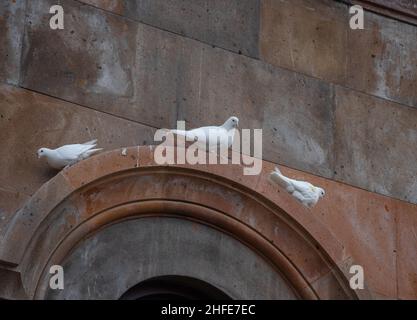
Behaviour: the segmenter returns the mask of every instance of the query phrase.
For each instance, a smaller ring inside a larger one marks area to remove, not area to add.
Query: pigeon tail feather
[[[279,174],[279,175],[283,175],[282,174],[279,168],[278,167],[277,165],[275,168],[275,172]]]
[[[280,172],[276,172],[274,171],[269,177],[270,181],[271,181],[280,185],[285,188],[288,184],[287,181],[286,181],[282,178],[282,174]]]
[[[287,177],[284,176],[278,168],[277,166],[274,171],[269,176],[271,181],[274,182],[282,187],[286,189],[287,192],[292,193],[295,189],[294,187]]]
[[[95,148],[97,149],[92,149],[88,150],[84,153],[88,154],[86,155],[89,156],[95,153],[103,150],[103,148]]]
[[[83,145],[96,145],[98,140],[96,139],[83,143]]]

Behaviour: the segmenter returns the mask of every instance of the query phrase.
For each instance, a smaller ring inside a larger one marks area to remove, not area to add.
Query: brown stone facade
[[[174,217],[200,223],[225,232],[251,248],[276,268],[297,297],[313,299],[377,298],[414,298],[415,282],[415,252],[412,245],[414,233],[416,206],[287,168],[284,172],[301,179],[306,179],[327,189],[327,197],[312,210],[305,209],[282,189],[272,185],[267,179],[274,165],[264,161],[261,176],[242,176],[242,167],[238,165],[183,165],[161,166],[155,164],[152,147],[134,147],[103,153],[63,171],[38,190],[28,203],[13,216],[1,237],[0,258],[8,275],[3,278],[7,284],[2,295],[14,293],[13,298],[43,298],[47,293],[48,266],[63,263],[86,238],[114,224],[131,219],[140,219],[148,217]],[[366,289],[354,291],[347,285],[350,278],[349,269],[354,263],[365,267]],[[19,280],[18,284],[13,284],[16,276]]]
[[[82,259],[89,251],[97,262],[104,259],[103,250],[117,254],[109,239],[120,236],[130,254],[131,243],[142,239],[123,237],[129,229],[139,234],[148,228],[174,230],[169,235],[171,243],[189,244],[192,239],[184,236],[196,228],[201,231],[201,239],[212,239],[205,256],[190,257],[189,263],[202,264],[224,259],[242,259],[242,273],[255,273],[258,267],[271,277],[274,286],[268,287],[266,279],[251,278],[252,289],[235,290],[225,287],[224,291],[234,298],[385,299],[417,299],[417,40],[416,8],[414,1],[250,0],[105,0],[60,0],[65,12],[65,30],[52,30],[49,26],[51,0],[5,0],[0,5],[0,236],[0,298],[93,298],[118,298],[136,282],[165,271],[142,273],[143,278],[125,278],[110,295],[86,294],[86,287],[74,287],[74,296],[57,295],[46,288],[49,265],[60,262],[76,273],[86,261]],[[259,176],[243,176],[239,165],[157,166],[153,159],[154,134],[157,129],[175,127],[177,120],[185,120],[187,128],[210,124],[220,124],[231,115],[239,116],[241,128],[263,129],[263,169]],[[57,174],[36,158],[36,149],[94,139],[107,151]],[[279,187],[273,186],[266,179],[276,163],[283,167],[283,173],[324,187],[327,196],[312,210],[304,209]],[[353,291],[349,286],[349,267],[355,263],[364,267],[366,289]],[[351,30],[349,8],[354,3],[365,7],[365,30]],[[221,242],[237,251],[236,258],[216,249]],[[212,283],[222,282],[214,273],[193,274]],[[237,275],[221,264],[210,266],[216,271]],[[151,259],[163,259],[168,245]],[[166,243],[167,239],[155,237],[153,243]],[[264,297],[258,288],[268,288]],[[120,150],[128,146],[126,157]],[[110,269],[103,266],[103,276]],[[104,241],[101,247],[92,244]]]
[[[46,294],[48,282],[48,266],[62,263],[80,242],[102,229],[119,221],[145,218],[149,216],[174,217],[197,222],[219,229],[246,244],[272,264],[283,276],[299,298],[355,298],[358,294],[350,290],[344,272],[353,259],[343,246],[311,213],[295,204],[281,191],[266,184],[266,175],[241,177],[241,166],[208,165],[158,166],[154,163],[153,147],[131,147],[123,155],[121,149],[99,155],[61,172],[41,188],[24,207],[14,216],[1,240],[0,256],[2,261],[12,266],[10,270],[20,274],[22,293],[28,298],[42,298]],[[279,206],[280,202],[294,207],[290,216]]]

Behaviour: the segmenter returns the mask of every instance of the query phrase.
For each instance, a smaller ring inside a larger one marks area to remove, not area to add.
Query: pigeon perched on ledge
[[[189,141],[195,141],[205,149],[205,147],[208,143],[208,151],[216,151],[218,146],[222,146],[228,149],[232,146],[235,130],[238,126],[239,120],[236,116],[231,116],[222,126],[210,126],[202,127],[190,130],[169,130],[169,132],[173,133],[179,136],[185,137]]]
[[[315,186],[308,182],[291,179],[283,175],[277,166],[274,171],[270,174],[269,180],[277,184],[282,187],[295,198],[305,206],[311,208],[315,206],[320,198],[324,197],[325,193],[324,189]]]
[[[75,144],[65,145],[60,147],[56,149],[40,148],[37,152],[38,158],[42,158],[45,157],[50,167],[60,170],[61,169],[74,164],[89,157],[95,153],[104,149],[100,148],[95,148],[97,144],[97,139],[81,144]]]

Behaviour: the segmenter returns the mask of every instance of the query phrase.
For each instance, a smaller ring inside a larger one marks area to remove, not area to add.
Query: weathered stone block
[[[222,50],[204,47],[201,53],[201,66],[193,73],[200,74],[198,96],[198,103],[180,109],[179,118],[186,120],[188,128],[211,124],[217,125],[222,124],[230,115],[236,115],[240,120],[239,127],[249,129],[263,129],[263,158],[329,177],[332,176],[332,109],[332,88],[325,83],[315,79],[306,77],[283,69],[275,68],[265,63]]]
[[[398,284],[398,299],[415,299],[417,291],[417,244],[416,246],[417,238],[417,205],[413,207],[403,205],[397,201],[396,211],[397,209],[397,249],[396,254],[397,260],[398,276],[397,280]]]
[[[349,30],[348,45],[348,75],[346,85],[355,89],[417,108],[417,27],[368,12],[365,12],[365,30]]]
[[[274,65],[286,68],[374,95],[410,106],[417,107],[417,41],[417,27],[366,11],[364,19],[365,30],[352,30],[349,26],[350,13],[348,5],[327,0],[287,0],[281,1],[267,0],[262,2],[260,41],[260,58]]]
[[[346,296],[342,289],[339,286],[335,285],[334,279],[331,272],[328,273],[317,280],[312,284],[314,290],[320,294],[321,299],[326,300],[342,300],[346,298]]]
[[[236,52],[240,52],[246,55],[257,57],[258,53],[259,11],[259,0],[183,0],[179,1],[175,0],[129,0],[125,2],[127,16],[150,25],[189,37]]]
[[[352,4],[358,4],[374,12],[401,20],[402,21],[411,23],[415,25],[417,22],[417,5],[415,0],[399,0],[395,1],[391,0],[351,0]]]
[[[49,25],[49,7],[55,2],[48,0],[43,0],[28,3],[24,50],[23,57],[22,86],[81,104],[87,105],[104,111],[122,115],[126,112],[126,104],[133,95],[132,75],[134,60],[136,25],[121,18],[89,6],[73,1],[67,0],[62,3],[65,13],[65,30],[52,30]]]
[[[417,181],[416,177],[417,167],[417,113],[414,109],[406,107],[347,89],[337,87],[336,91],[335,136],[335,178],[356,186],[378,193],[394,197],[417,204]]]
[[[29,196],[22,193],[0,187],[0,233],[1,235],[6,225],[10,218],[16,210],[20,208],[29,198]]]
[[[125,5],[124,0],[79,0],[79,1],[102,9],[108,11],[121,15],[124,14],[125,10]]]
[[[267,0],[262,2],[260,41],[260,55],[262,59],[272,64],[330,81],[343,82],[346,72],[346,60],[348,23],[346,5],[327,0],[287,0],[281,1]]]
[[[139,24],[137,38],[136,67],[134,80],[135,84],[135,101],[142,111],[137,117],[140,122],[149,123],[161,127],[175,127],[178,109],[186,107],[192,107],[197,101],[200,74],[198,72],[201,62],[201,43],[175,35],[171,33],[141,24]]]
[[[182,91],[193,85],[197,88],[194,75],[188,73],[184,66],[198,64],[200,60],[196,50],[200,44],[196,42],[186,42],[187,39],[110,14],[96,8],[68,0],[63,3],[67,18],[65,30],[50,30],[47,22],[48,15],[43,14],[51,2],[45,0],[30,4],[28,12],[29,17],[24,54],[23,86],[38,91],[109,113],[158,127],[172,127],[175,123],[178,105],[184,103]],[[196,44],[189,47],[189,43]]]
[[[0,6],[0,82],[5,82],[13,84],[17,84],[19,80],[20,68],[20,62],[22,42],[24,26],[26,1],[24,0],[18,0],[14,1],[1,1]]]
[[[72,191],[70,187],[63,176],[59,174],[53,179],[47,182],[47,187],[41,188],[28,200],[20,210],[13,215],[4,231],[0,236],[0,260],[8,263],[19,264],[25,249],[31,239],[30,235],[33,229],[39,227],[40,223],[54,207],[61,200]]]

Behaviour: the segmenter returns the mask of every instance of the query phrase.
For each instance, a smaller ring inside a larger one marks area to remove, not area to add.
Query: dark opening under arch
[[[195,278],[184,276],[160,276],[143,281],[126,291],[120,298],[122,300],[189,300],[231,300],[231,298],[224,292],[210,284],[201,280]]]

